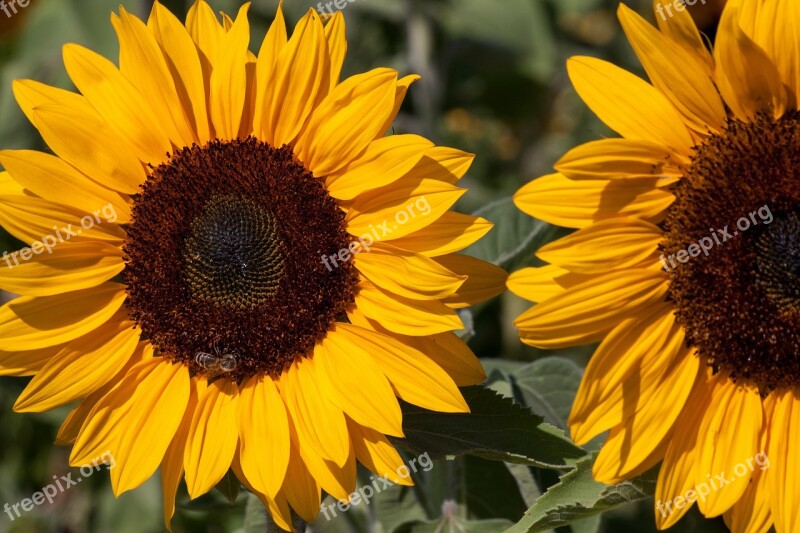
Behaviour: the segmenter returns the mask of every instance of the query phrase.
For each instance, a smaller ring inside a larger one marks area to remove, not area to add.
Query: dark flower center
[[[749,123],[730,119],[723,133],[712,137],[696,149],[692,165],[681,182],[674,187],[676,198],[664,224],[666,235],[663,251],[667,258],[699,244],[703,253],[687,256],[670,271],[670,297],[675,303],[677,316],[687,332],[687,340],[717,372],[724,372],[735,381],[755,385],[765,394],[776,388],[800,385],[800,221],[797,216],[800,205],[800,113],[791,112],[776,120],[769,114],[760,114]]]
[[[245,141],[215,142],[180,150],[156,169],[134,200],[133,221],[127,230],[125,279],[129,313],[162,356],[190,366],[195,372],[216,375],[226,372],[237,379],[260,372],[277,375],[298,357],[306,356],[353,301],[357,275],[350,262],[329,270],[321,259],[347,247],[351,239],[345,229],[344,213],[327,193],[323,184],[295,160],[290,147],[276,149],[251,137]]]
[[[191,223],[190,230],[183,249],[184,272],[193,298],[217,305],[243,309],[253,309],[268,302],[278,291],[281,279],[285,274],[282,242],[277,230],[277,222],[268,210],[260,207],[252,200],[239,195],[213,196]]]

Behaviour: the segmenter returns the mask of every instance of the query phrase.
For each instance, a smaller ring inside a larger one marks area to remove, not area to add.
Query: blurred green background
[[[419,133],[438,143],[477,153],[476,162],[462,183],[471,190],[457,207],[464,212],[481,214],[497,224],[491,238],[469,251],[511,270],[536,263],[531,252],[563,232],[512,210],[509,197],[524,183],[549,171],[555,159],[578,143],[611,134],[578,99],[568,82],[564,65],[568,56],[584,54],[605,58],[638,73],[642,72],[616,21],[617,0],[356,0],[345,7],[349,44],[345,75],[381,66],[422,74],[422,80],[413,86],[394,131]],[[81,43],[115,60],[119,49],[108,17],[120,0],[35,0],[10,19],[0,10],[0,148],[45,148],[16,105],[11,90],[12,79],[30,78],[53,85],[72,88],[61,63],[61,45],[70,42]],[[439,519],[441,501],[453,498],[464,521],[494,518],[517,521],[537,493],[556,481],[554,474],[525,469],[533,484],[522,485],[520,476],[500,463],[470,458],[438,466],[421,482],[433,505],[420,505],[413,494],[396,490],[383,496],[377,504],[316,527],[314,531],[434,531]],[[85,483],[13,523],[0,513],[0,532],[163,532],[159,479],[114,501],[106,474],[97,474]],[[29,497],[56,476],[68,473],[68,451],[51,445],[67,409],[40,415],[17,415],[10,409],[27,380],[0,377],[0,506]],[[529,305],[510,295],[505,295],[471,312],[471,345],[487,365],[496,384],[549,354],[521,346],[511,321]],[[175,531],[208,532],[243,530],[246,500],[243,495],[231,506],[219,492],[191,504],[183,491],[174,525]],[[654,531],[652,499],[646,499],[561,530],[580,532]],[[566,413],[590,348],[559,353],[573,362],[575,376],[542,402]],[[251,11],[252,49],[257,50],[277,7],[277,0],[254,0]],[[692,12],[704,32],[712,38],[722,1],[709,1]],[[694,511],[681,521],[676,531],[726,531],[721,521],[705,521]],[[290,25],[316,4],[306,0],[285,0],[285,9]],[[122,0],[125,9],[146,18],[151,1]],[[211,0],[213,8],[234,14],[241,2]],[[652,4],[644,0],[627,2],[653,21]],[[469,531],[488,532],[503,529],[502,525],[476,521]],[[163,2],[182,18],[190,3],[174,0]],[[20,245],[0,231],[0,248],[11,251]],[[455,478],[459,478],[457,494],[437,489]],[[565,417],[554,412],[548,421],[563,427]],[[12,296],[0,293],[0,302]]]

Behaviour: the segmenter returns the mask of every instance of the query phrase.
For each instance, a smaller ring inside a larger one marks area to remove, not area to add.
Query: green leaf
[[[244,531],[247,533],[262,533],[267,530],[268,523],[271,522],[266,509],[256,495],[249,493],[247,499],[245,512]]]
[[[658,470],[654,469],[637,478],[612,486],[605,485],[594,480],[592,476],[593,458],[587,458],[578,462],[577,468],[562,476],[561,480],[536,501],[519,522],[505,532],[508,533],[534,533],[568,525],[629,503],[646,499],[654,494],[657,480]]]
[[[515,398],[535,412],[543,416],[546,421],[565,430],[568,416],[581,380],[583,372],[576,364],[569,360],[561,357],[547,357],[538,360],[511,373],[510,377],[515,390]]]
[[[241,491],[241,484],[231,469],[229,470],[222,480],[217,484],[216,488],[227,500],[231,505],[235,504]]]
[[[420,455],[427,453],[433,458],[444,458],[455,455],[470,454],[489,459],[536,466],[541,468],[558,469],[572,468],[577,460],[586,455],[585,451],[575,445],[566,438],[562,430],[544,422],[542,417],[487,388],[478,386],[461,389],[471,410],[470,414],[449,414],[430,411],[403,403],[405,439],[395,439],[396,443]]]
[[[534,251],[554,238],[561,230],[547,223],[533,218],[519,210],[513,203],[513,197],[508,197],[491,203],[472,214],[485,218],[496,225],[491,232],[475,244],[466,249],[463,253],[488,261],[508,270],[512,270],[532,259]]]

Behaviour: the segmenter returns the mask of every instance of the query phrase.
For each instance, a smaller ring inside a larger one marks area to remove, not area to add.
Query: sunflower
[[[797,454],[789,450],[800,429],[800,194],[796,185],[800,166],[800,42],[796,30],[800,17],[797,1],[728,1],[711,52],[686,10],[666,9],[655,0],[657,28],[622,4],[618,12],[621,24],[649,78],[649,83],[607,62],[580,56],[568,61],[569,76],[580,97],[599,118],[622,137],[591,141],[570,151],[554,165],[557,172],[532,181],[516,193],[516,206],[532,216],[577,231],[540,249],[537,255],[546,264],[513,273],[508,284],[513,292],[537,304],[516,319],[523,343],[546,349],[600,343],[586,369],[569,420],[572,437],[580,444],[608,432],[593,468],[594,478],[609,485],[638,475],[661,463],[656,492],[655,514],[658,528],[669,528],[696,503],[706,517],[722,516],[735,532],[800,531],[800,497],[795,479],[800,472]]]
[[[465,190],[456,186],[474,157],[415,135],[386,135],[415,76],[400,78],[395,70],[380,68],[339,81],[347,46],[343,16],[337,13],[324,24],[313,9],[300,20],[289,39],[280,6],[257,57],[249,51],[248,3],[234,19],[216,14],[201,0],[190,9],[185,26],[157,1],[146,24],[122,9],[110,18],[120,42],[119,66],[83,47],[67,44],[63,53],[66,69],[80,95],[27,80],[14,82],[16,100],[55,155],[29,150],[0,152],[0,224],[31,247],[3,257],[0,286],[21,296],[0,308],[0,374],[34,377],[14,405],[17,412],[38,412],[69,404],[75,405],[58,433],[57,444],[72,444],[71,465],[87,465],[111,452],[116,464],[110,474],[115,495],[138,487],[161,467],[166,523],[171,523],[177,490],[183,478],[193,500],[213,488],[230,470],[267,505],[277,524],[290,531],[293,510],[309,523],[319,514],[322,491],[345,501],[355,488],[357,462],[396,483],[411,484],[399,474],[403,461],[386,436],[403,437],[400,399],[440,413],[469,411],[458,387],[479,383],[486,377],[477,359],[454,332],[463,327],[456,310],[502,292],[505,276],[499,268],[457,253],[484,235],[492,226],[486,220],[449,211]]]

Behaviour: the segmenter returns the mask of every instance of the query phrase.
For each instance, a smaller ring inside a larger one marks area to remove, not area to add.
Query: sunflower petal
[[[777,69],[765,52],[745,34],[738,24],[738,10],[735,5],[724,10],[721,20],[715,47],[715,56],[718,67],[715,74],[718,87],[727,104],[740,119],[750,119],[760,111],[771,110],[776,117],[783,115],[789,103],[787,94]]]
[[[20,350],[35,350],[69,342],[92,332],[110,320],[121,307],[126,297],[125,288],[119,284],[108,282],[98,287],[46,297],[21,297],[7,303],[0,308],[0,338],[6,344]]]
[[[592,281],[576,286],[562,294],[540,303],[516,319],[515,324],[520,329],[523,342],[536,347],[548,349],[586,344],[598,341],[624,319],[638,312],[644,306],[658,302],[665,296],[667,289],[667,277],[665,273],[639,269],[620,273],[615,272],[597,277]]]
[[[132,146],[137,156],[141,161],[151,163],[155,165],[165,161],[172,147],[169,139],[160,128],[153,126],[160,122],[149,104],[136,89],[109,60],[91,50],[75,44],[67,44],[63,50],[64,63],[71,80],[115,133],[124,139]]]
[[[299,140],[295,151],[301,161],[318,177],[326,176],[342,168],[364,152],[370,143],[376,137],[392,106],[397,82],[397,72],[387,68],[379,68],[369,72],[352,76],[334,88],[312,113],[308,125]]]
[[[240,437],[239,452],[240,463],[245,476],[256,489],[275,498],[284,482],[289,462],[290,448],[289,421],[285,406],[274,381],[269,377],[252,377],[243,384],[238,404],[239,412],[239,433]],[[264,456],[268,456],[270,461],[263,460]]]
[[[351,447],[342,410],[326,399],[335,393],[328,390],[328,382],[319,377],[318,361],[314,358],[304,357],[294,363],[282,374],[280,379],[281,393],[303,448],[313,450],[323,458],[332,461],[340,467],[347,462]],[[315,351],[322,349],[317,344]]]
[[[375,320],[392,332],[415,336],[421,336],[447,332],[462,329],[463,324],[458,315],[443,303],[437,300],[414,300],[391,294],[376,287],[367,281],[362,281],[355,299],[356,306],[368,317]]]
[[[236,382],[228,379],[221,379],[209,385],[199,396],[196,410],[189,429],[189,436],[184,457],[184,464],[187,488],[191,499],[195,499],[211,490],[223,478],[230,468],[238,443],[237,410],[239,391]]]
[[[50,148],[68,163],[74,166],[94,180],[122,193],[133,194],[139,192],[139,186],[146,180],[146,174],[139,160],[131,153],[126,142],[111,130],[107,124],[96,114],[89,114],[63,105],[44,105],[34,109],[33,113],[36,125],[43,138]],[[92,157],[85,156],[92,153]]]
[[[361,193],[389,185],[405,176],[414,169],[429,149],[433,147],[433,143],[424,138],[414,135],[393,135],[370,142],[364,154],[327,178],[327,187],[332,197],[342,200],[352,200]]]
[[[64,243],[52,249],[49,255],[36,256],[31,260],[12,266],[0,263],[0,284],[5,290],[28,296],[47,296],[99,286],[121,272],[124,268],[123,253],[119,247],[99,241]]]
[[[0,154],[0,163],[11,175],[15,181],[34,194],[47,201],[64,204],[86,213],[95,213],[111,205],[115,217],[114,221],[123,224],[131,222],[131,206],[121,195],[96,183],[60,158],[41,152],[26,150],[2,150]]]
[[[96,404],[83,426],[70,456],[70,464],[74,466],[84,465],[111,452],[116,464],[111,470],[112,488],[117,496],[142,484],[155,472],[181,423],[190,395],[189,372],[183,365],[170,363],[160,358],[152,358],[137,364],[122,381]]]
[[[88,336],[69,343],[42,368],[28,385],[15,403],[14,408],[15,412],[43,412],[88,396],[95,390],[104,385],[117,374],[131,358],[139,342],[140,331],[135,329],[132,321],[118,319],[110,321]]]
[[[340,334],[348,339],[352,351],[362,351],[364,356],[374,358],[396,391],[397,396],[408,402],[430,410],[441,412],[460,413],[469,412],[469,408],[455,384],[445,371],[422,353],[390,336],[348,324],[337,324]]]
[[[169,71],[174,81],[179,98],[198,138],[199,142],[203,144],[211,139],[211,133],[206,103],[206,90],[202,67],[195,44],[186,29],[174,15],[157,0],[153,6],[148,24],[165,57]]]
[[[569,228],[584,228],[602,220],[625,217],[635,217],[656,223],[662,220],[665,212],[674,201],[672,194],[657,187],[657,180],[637,180],[633,182],[609,180],[571,180],[560,174],[551,174],[534,180],[521,188],[514,196],[514,204],[525,213],[550,223]]]
[[[335,324],[322,343],[322,348],[314,355],[319,358],[318,374],[324,379],[328,379],[329,389],[334,393],[331,399],[337,405],[351,418],[359,423],[382,433],[399,437],[403,437],[401,410],[390,385],[381,369],[370,355],[352,344],[353,338],[343,326]]]
[[[651,141],[671,148],[680,153],[689,154],[694,143],[678,112],[670,101],[658,90],[640,78],[606,61],[588,57],[573,57],[568,62],[567,66],[570,78],[580,97],[597,116],[613,130],[628,139]]]
[[[215,128],[216,134],[219,139],[229,140],[237,138],[239,131],[245,104],[247,90],[247,71],[246,67],[250,34],[250,28],[247,16],[247,12],[250,6],[249,1],[241,7],[235,23],[222,39],[211,77],[210,93],[211,97],[210,114]]]

